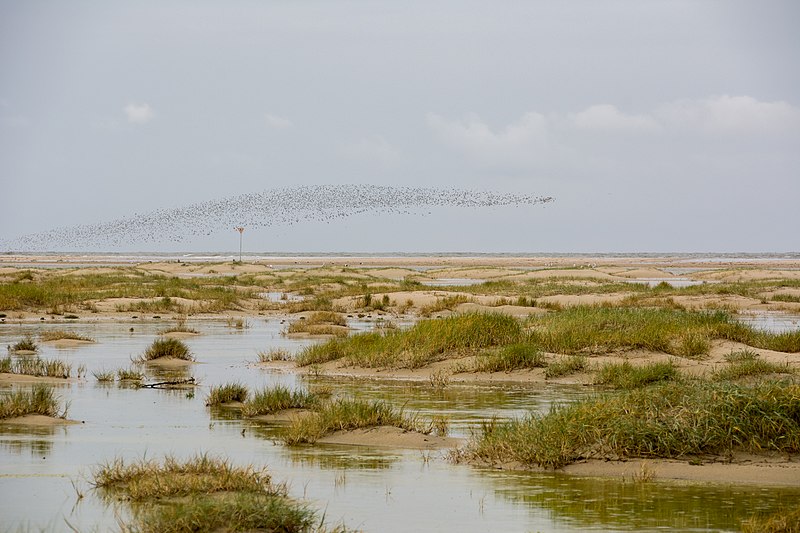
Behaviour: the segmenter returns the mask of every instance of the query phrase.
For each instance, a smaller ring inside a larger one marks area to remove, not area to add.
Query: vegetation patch
[[[95,342],[95,338],[64,330],[52,330],[43,332],[38,336],[42,342],[62,340],[73,340],[87,342]]]
[[[62,418],[66,416],[67,407],[61,408],[52,388],[44,385],[36,385],[27,390],[14,391],[7,395],[0,396],[0,419],[6,419],[19,417],[34,414],[47,416],[51,417]]]
[[[9,350],[13,352],[38,352],[38,345],[34,342],[33,337],[27,336],[25,338],[10,346]]]
[[[289,351],[285,349],[279,348],[271,348],[270,350],[264,351],[259,351],[257,354],[259,364],[260,363],[264,363],[278,361],[287,361],[291,360],[291,355]]]
[[[543,368],[547,366],[544,354],[535,346],[530,344],[518,343],[505,346],[496,350],[479,355],[474,364],[474,370],[480,372],[508,372],[521,369]]]
[[[600,367],[595,378],[595,383],[610,386],[616,389],[633,389],[661,382],[678,380],[680,376],[677,368],[672,362],[658,362],[635,366],[626,361],[622,363],[609,363]]]
[[[309,409],[317,407],[321,403],[322,396],[319,394],[300,389],[291,389],[282,385],[278,385],[271,388],[265,389],[254,394],[251,400],[245,402],[242,411],[243,416],[250,417],[272,414],[289,409]]]
[[[146,362],[164,358],[179,359],[189,361],[194,361],[194,357],[186,344],[180,340],[171,338],[161,338],[154,341],[140,357],[140,361]]]
[[[301,333],[307,333],[317,335],[327,335],[346,336],[348,333],[346,319],[338,313],[331,311],[317,311],[310,314],[303,319],[296,320],[290,324],[286,332],[290,334]]]
[[[545,379],[554,379],[566,376],[585,371],[589,368],[588,358],[580,355],[570,355],[559,359],[548,364],[545,370]]]
[[[488,348],[516,343],[523,340],[524,334],[520,323],[515,319],[506,315],[491,313],[467,313],[439,319],[424,320],[405,330],[393,329],[358,334],[342,339],[333,339],[325,343],[305,348],[296,356],[297,365],[302,366],[344,358],[348,364],[366,367],[417,368],[452,357],[461,357],[476,354]]]
[[[584,458],[616,459],[630,457],[655,457],[672,458],[705,454],[727,454],[740,450],[756,453],[768,450],[786,453],[800,452],[800,386],[766,383],[750,387],[724,383],[707,384],[687,382],[660,384],[618,393],[600,395],[568,404],[554,406],[547,414],[532,414],[522,419],[502,423],[495,421],[484,425],[482,434],[473,440],[470,453],[475,459],[491,462],[517,462],[524,466],[559,467]]]
[[[246,386],[239,383],[229,383],[224,385],[212,387],[206,402],[206,406],[219,406],[227,403],[238,402],[244,403],[247,399],[249,392]]]
[[[10,355],[0,359],[0,372],[7,373],[33,376],[38,377],[69,378],[71,373],[72,365],[63,361],[56,359],[48,360],[37,357],[12,359]]]
[[[767,516],[754,516],[742,522],[742,533],[800,533],[800,506],[793,508],[787,508]]]
[[[306,417],[295,419],[280,435],[281,440],[288,445],[295,445],[305,443],[313,443],[326,435],[339,431],[345,431],[368,427],[385,426],[394,426],[405,430],[431,433],[433,429],[432,425],[424,426],[417,419],[407,416],[400,410],[396,409],[384,402],[341,398],[334,401],[321,404],[318,410]]]
[[[787,364],[778,364],[763,360],[758,354],[750,350],[740,350],[732,352],[726,356],[727,365],[714,373],[714,378],[718,380],[731,381],[751,377],[756,377],[777,374],[793,374],[796,372]]]
[[[199,334],[199,332],[195,329],[188,327],[184,318],[182,318],[177,321],[176,325],[173,326],[160,331],[159,334],[164,335],[171,333],[178,333]]]

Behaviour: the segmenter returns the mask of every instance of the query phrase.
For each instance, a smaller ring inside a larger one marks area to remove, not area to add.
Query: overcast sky
[[[313,223],[245,232],[246,249],[262,251],[512,251],[516,252],[689,251],[800,251],[800,2],[670,1],[437,2],[433,1],[196,1],[110,2],[0,1],[0,240],[58,227],[90,223],[232,195],[294,185],[343,183],[469,188],[554,196],[552,204],[500,209],[435,209],[427,216],[365,214],[327,224]],[[239,233],[222,228],[209,238],[147,248],[155,250],[237,250]]]

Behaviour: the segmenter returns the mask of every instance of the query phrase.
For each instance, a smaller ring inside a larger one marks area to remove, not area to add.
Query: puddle
[[[436,287],[472,286],[475,285],[479,285],[484,283],[488,280],[483,279],[461,278],[437,278],[439,279],[425,280],[420,282],[422,285]]]
[[[565,386],[473,385],[454,384],[439,392],[427,386],[396,381],[365,381],[327,376],[310,377],[264,370],[251,365],[258,351],[279,347],[294,352],[316,341],[283,337],[280,319],[249,319],[250,327],[239,331],[222,322],[188,322],[204,334],[186,340],[199,362],[179,371],[181,376],[194,377],[201,384],[193,390],[130,389],[97,384],[91,372],[124,368],[148,346],[167,322],[71,324],[70,330],[98,339],[95,344],[64,350],[41,344],[41,357],[58,357],[88,368],[87,380],[55,386],[58,395],[70,404],[68,417],[85,423],[62,427],[27,429],[3,427],[0,432],[0,530],[66,531],[68,525],[82,531],[119,530],[118,521],[130,519],[130,508],[122,502],[110,502],[91,490],[88,481],[94,466],[119,456],[128,460],[172,454],[183,458],[202,452],[228,457],[233,463],[266,465],[277,482],[287,481],[291,496],[305,499],[332,525],[344,522],[349,528],[370,531],[551,531],[555,532],[656,530],[662,528],[703,531],[737,530],[741,519],[757,511],[769,512],[800,497],[800,490],[706,484],[701,487],[666,483],[632,484],[614,480],[576,478],[552,474],[501,472],[448,463],[443,453],[331,445],[287,448],[274,442],[275,427],[242,420],[234,410],[208,410],[203,404],[211,386],[236,381],[254,390],[280,383],[289,386],[322,384],[361,398],[385,400],[419,415],[446,414],[451,420],[451,435],[466,437],[485,420],[522,416],[530,410],[547,410],[552,403],[574,400],[587,393],[586,388]],[[0,346],[14,342],[24,335],[64,325],[8,324],[0,326]],[[154,369],[147,369],[149,380],[165,375]],[[373,327],[369,322],[354,322],[358,328]],[[85,496],[79,502],[74,484]]]
[[[282,302],[297,302],[302,301],[306,298],[303,296],[284,292],[274,291],[272,292],[264,292],[258,293],[259,297],[275,303]]]
[[[800,330],[800,314],[795,314],[771,311],[752,311],[740,313],[736,315],[736,319],[754,328],[767,331],[773,333],[782,333]]]
[[[711,282],[699,280],[694,280],[687,278],[680,278],[672,277],[670,278],[640,278],[629,280],[628,281],[632,283],[637,283],[646,284],[650,287],[654,287],[662,283],[665,283],[675,288],[680,288],[705,284]]]

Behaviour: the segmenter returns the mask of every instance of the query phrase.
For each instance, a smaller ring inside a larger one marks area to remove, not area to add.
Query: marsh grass
[[[431,426],[426,427],[415,418],[405,415],[402,410],[396,409],[387,403],[378,401],[368,401],[346,398],[341,398],[334,401],[324,403],[320,405],[319,409],[308,416],[295,419],[289,426],[282,431],[279,438],[287,445],[296,445],[304,443],[313,443],[324,436],[337,431],[345,431],[368,427],[385,426],[392,426],[411,431],[419,431],[427,434],[434,430]]]
[[[795,508],[789,507],[783,509],[768,516],[763,516],[757,515],[743,521],[741,525],[741,529],[743,533],[800,533],[800,506],[795,505]]]
[[[557,468],[583,458],[663,457],[668,458],[706,454],[729,454],[736,450],[752,452],[775,451],[785,453],[797,453],[800,449],[800,420],[797,415],[797,402],[800,395],[800,386],[766,383],[751,387],[722,383],[681,382],[660,384],[618,393],[600,395],[568,404],[554,406],[547,414],[532,414],[524,418],[505,423],[494,421],[484,424],[482,434],[473,439],[470,452],[475,459],[491,462],[513,461],[528,465]]]
[[[471,298],[463,294],[459,294],[438,298],[435,302],[420,307],[419,312],[420,316],[428,317],[434,313],[446,310],[452,310],[459,305],[471,301]]]
[[[160,331],[158,335],[164,335],[170,333],[185,333],[198,334],[199,332],[195,329],[191,328],[186,325],[186,318],[182,318],[177,321],[175,325]]]
[[[616,389],[631,389],[645,386],[660,382],[677,380],[680,376],[677,368],[672,362],[656,362],[635,366],[626,361],[622,363],[609,363],[602,366],[598,369],[595,379],[595,383],[612,387]]]
[[[65,379],[70,377],[72,369],[72,365],[59,359],[44,359],[37,357],[25,357],[17,359],[12,359],[10,355],[0,359],[0,372],[41,377],[63,378]]]
[[[228,403],[235,402],[246,402],[249,392],[246,386],[239,383],[228,383],[228,384],[212,387],[206,400],[206,406],[217,406]]]
[[[25,351],[34,352],[38,352],[38,345],[36,344],[31,336],[26,336],[26,337],[14,344],[9,347],[10,351],[15,352]]]
[[[121,368],[116,371],[117,378],[119,382],[134,385],[138,385],[142,383],[145,377],[143,373],[136,369],[131,368],[127,369],[123,369]]]
[[[89,342],[95,342],[95,338],[64,330],[52,330],[43,332],[38,336],[42,342],[61,340],[73,340]]]
[[[347,324],[346,319],[338,313],[331,311],[317,311],[310,314],[304,319],[294,320],[287,329],[287,333],[305,333],[321,335],[326,335],[347,336],[348,332],[346,328]]]
[[[259,351],[257,354],[259,364],[260,363],[264,363],[278,361],[288,361],[292,359],[291,354],[288,349],[276,348],[272,348],[267,351]]]
[[[478,372],[509,372],[515,370],[523,369],[544,368],[547,364],[544,354],[531,344],[518,343],[504,346],[496,350],[484,353],[478,356],[474,364],[474,370]]]
[[[5,419],[19,417],[27,415],[35,414],[59,418],[65,418],[68,406],[61,408],[52,388],[45,385],[35,385],[29,389],[14,391],[7,395],[0,396],[0,419]]]
[[[165,358],[179,359],[189,361],[195,361],[188,346],[180,340],[169,338],[161,338],[154,341],[140,357],[139,361],[145,362]]]
[[[182,461],[168,455],[161,463],[144,459],[126,464],[123,459],[117,458],[98,467],[93,473],[93,486],[104,489],[122,491],[131,501],[141,501],[168,497],[189,496],[225,492],[282,495],[282,489],[273,486],[266,471],[252,466],[237,467],[226,460],[203,454]]]
[[[158,505],[150,508],[137,517],[135,530],[144,533],[182,533],[188,531],[252,532],[295,533],[314,531],[315,513],[307,507],[282,496],[243,494],[233,495],[196,497],[186,501],[173,501],[166,505]],[[198,524],[202,524],[202,528],[198,530]]]
[[[115,371],[111,370],[107,370],[103,369],[103,370],[94,371],[93,375],[98,382],[103,383],[114,383],[116,375]]]
[[[390,330],[362,333],[341,339],[332,339],[327,342],[305,348],[296,356],[297,365],[304,366],[344,358],[348,364],[365,367],[420,368],[436,361],[475,354],[487,348],[520,342],[524,335],[520,323],[510,316],[492,313],[467,313],[439,319],[424,320],[407,329]]]
[[[791,303],[800,303],[800,296],[795,295],[783,294],[775,294],[770,299],[771,301]]]
[[[713,375],[714,379],[722,381],[731,381],[751,377],[767,376],[775,374],[794,374],[796,371],[787,364],[789,363],[781,364],[774,363],[761,359],[757,353],[750,350],[741,350],[732,352],[726,356],[727,365],[716,371]]]
[[[785,352],[800,352],[800,331],[776,334],[755,329],[735,321],[725,312],[689,311],[659,308],[638,308],[595,306],[575,306],[556,312],[530,318],[529,323],[532,329],[532,341],[540,346],[544,351],[567,354],[586,353],[604,353],[621,349],[643,349],[692,358],[702,357],[707,354],[712,339],[725,339],[743,343],[753,347]]]
[[[545,369],[545,379],[554,379],[570,375],[588,370],[589,366],[588,358],[580,355],[570,355],[549,363]]]
[[[289,409],[311,409],[319,406],[322,398],[320,395],[301,389],[291,389],[282,385],[277,385],[258,392],[253,395],[252,399],[244,403],[242,410],[243,416],[248,417],[270,414]]]

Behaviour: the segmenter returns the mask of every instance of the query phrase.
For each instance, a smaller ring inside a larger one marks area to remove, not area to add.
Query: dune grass
[[[72,365],[59,359],[43,359],[37,356],[20,358],[16,360],[7,355],[5,358],[0,358],[0,372],[40,377],[69,378],[71,374]]]
[[[800,452],[800,417],[798,413],[800,386],[766,383],[751,387],[740,386],[728,383],[705,383],[684,382],[659,384],[624,392],[600,395],[568,404],[554,406],[547,414],[532,414],[524,418],[504,423],[495,421],[484,425],[482,433],[473,439],[470,454],[475,459],[493,463],[511,461],[524,465],[557,468],[583,458],[663,457],[670,458],[703,454],[726,454],[736,450],[755,452],[772,451],[795,453]]]
[[[645,386],[660,382],[678,380],[680,376],[677,368],[672,362],[656,362],[635,366],[626,361],[622,363],[609,363],[602,366],[598,369],[595,379],[595,383],[612,387],[616,389],[631,389]]]
[[[291,389],[282,385],[277,385],[255,393],[251,399],[244,403],[242,410],[243,417],[252,417],[262,415],[272,414],[289,409],[309,409],[317,407],[320,403],[322,399],[322,395],[301,389]]]
[[[786,352],[800,352],[800,331],[776,334],[755,329],[735,321],[729,314],[721,311],[709,312],[659,308],[637,308],[594,306],[575,306],[556,312],[530,318],[529,323],[533,330],[530,338],[545,351],[565,354],[588,353],[604,353],[620,349],[642,349],[691,358],[706,356],[712,340],[723,339],[741,342],[753,347]]]
[[[768,376],[776,374],[796,374],[795,370],[787,364],[779,364],[766,361],[760,358],[759,354],[750,350],[741,350],[732,352],[726,356],[727,365],[713,373],[714,379],[722,381],[728,381],[746,378],[764,376]]]
[[[249,394],[248,388],[240,383],[229,383],[218,386],[213,386],[210,390],[208,398],[206,400],[206,406],[218,406],[226,403],[237,402],[245,402]]]
[[[423,320],[408,329],[390,329],[378,332],[363,333],[305,348],[296,356],[297,365],[302,366],[344,358],[349,365],[368,367],[418,368],[440,360],[476,354],[487,348],[520,342],[524,336],[521,324],[513,317],[491,313],[468,313],[444,318]]]
[[[306,443],[313,443],[324,436],[337,431],[343,431],[376,426],[395,426],[406,430],[427,433],[433,432],[433,426],[424,427],[417,419],[407,416],[400,410],[396,409],[387,403],[378,401],[368,401],[345,398],[341,398],[334,401],[321,404],[317,410],[308,416],[296,419],[286,428],[282,431],[279,438],[287,445],[296,445]]]
[[[347,329],[342,329],[347,327],[346,319],[338,313],[331,311],[315,311],[304,318],[293,321],[287,328],[287,333],[305,333],[321,335],[327,335],[346,336],[348,333]]]
[[[59,418],[66,417],[67,407],[61,408],[52,388],[45,385],[35,385],[29,389],[14,391],[7,395],[0,396],[0,419],[6,419],[35,414]]]
[[[545,379],[554,379],[570,375],[588,370],[589,366],[588,357],[580,355],[569,355],[571,356],[562,357],[548,364],[545,369]]]
[[[161,338],[155,340],[140,357],[140,361],[145,362],[165,358],[179,359],[189,361],[195,361],[188,346],[180,340],[169,338]]]
[[[535,346],[530,344],[519,343],[505,346],[498,349],[480,354],[477,358],[474,364],[474,371],[481,372],[508,372],[521,369],[543,368],[547,366],[544,354]]]
[[[40,333],[39,337],[42,342],[62,340],[74,340],[88,342],[95,342],[95,338],[64,330],[51,330]]]

